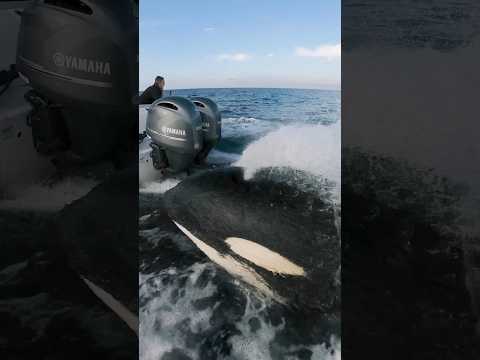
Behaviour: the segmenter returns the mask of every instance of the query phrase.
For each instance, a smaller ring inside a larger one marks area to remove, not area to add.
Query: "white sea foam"
[[[270,346],[279,331],[283,330],[285,326],[285,320],[276,326],[264,319],[262,314],[266,308],[271,304],[265,299],[260,302],[255,301],[255,305],[252,299],[257,300],[255,296],[245,289],[245,292],[247,301],[244,314],[240,322],[236,323],[236,327],[241,333],[230,338],[229,341],[232,346],[232,358],[240,360],[260,359],[263,360],[274,360],[271,355],[270,350]],[[259,330],[253,330],[250,324],[252,319],[258,319],[260,326]]]
[[[311,360],[341,360],[341,340],[336,337],[332,335],[330,341],[331,347],[327,348],[325,344],[314,345],[309,348],[312,352]]]
[[[195,306],[195,302],[215,295],[218,290],[212,280],[216,273],[216,267],[210,263],[197,263],[186,269],[168,268],[158,273],[148,274],[140,274],[139,278],[140,286],[140,298],[143,303],[140,312],[140,332],[139,336],[140,356],[142,360],[158,359],[175,349],[181,349],[184,354],[195,360],[201,360],[201,341],[192,342],[189,337],[207,335],[212,325],[212,316],[219,303],[200,309]],[[231,347],[231,353],[229,358],[240,360],[275,360],[271,353],[271,347],[278,333],[288,326],[284,320],[275,326],[265,317],[266,309],[273,304],[268,298],[258,298],[255,293],[238,281],[233,280],[242,291],[246,299],[244,313],[234,326],[240,332],[227,340]],[[337,358],[329,357],[330,351],[322,344],[304,346],[312,351],[312,359],[319,360],[332,360]],[[208,279],[205,286],[198,286],[198,281],[204,270],[209,272]],[[254,330],[251,325],[253,319],[258,320],[259,328]],[[293,349],[280,347],[282,351],[286,354]]]
[[[321,176],[335,182],[339,189],[341,176],[341,139],[340,124],[336,123],[330,126],[318,125],[288,125],[270,133],[249,145],[243,153],[240,159],[233,165],[245,167],[245,177],[250,178],[259,170],[268,167],[289,167],[305,171],[315,175]]]
[[[140,190],[139,188],[140,193],[151,193],[162,194],[174,187],[182,180],[178,178],[169,178],[162,180],[159,182],[155,181],[145,182],[141,183],[141,185]]]
[[[275,348],[277,353],[280,352],[284,354],[284,359],[294,360],[298,360],[297,356],[293,354],[297,351],[303,349],[307,349],[311,351],[311,360],[341,360],[341,342],[336,336],[332,335],[330,341],[330,346],[328,347],[323,343],[308,345],[292,345],[285,347],[276,342],[277,335],[290,325],[283,318],[279,324],[275,325],[270,321],[265,318],[266,309],[273,304],[267,299],[259,299],[248,288],[242,288],[247,300],[244,313],[240,321],[235,324],[240,333],[230,338],[229,342],[232,346],[231,358],[241,360],[250,360],[254,359],[269,360],[274,360],[277,358],[272,355],[272,348]],[[258,320],[259,328],[256,329],[251,328],[252,320]]]
[[[236,118],[226,118],[222,119],[222,137],[227,138],[254,137],[258,137],[263,135],[273,130],[278,128],[281,124],[278,122],[263,120],[251,117],[240,117]]]
[[[182,272],[174,268],[166,269],[157,274],[140,274],[140,299],[146,302],[140,311],[140,334],[139,338],[140,354],[140,360],[158,360],[165,354],[176,348],[181,349],[192,359],[199,359],[198,345],[188,347],[186,343],[186,336],[182,329],[187,332],[200,333],[209,327],[211,318],[215,307],[210,307],[200,310],[194,307],[194,301],[212,296],[216,290],[216,286],[210,281],[203,287],[195,286],[200,275],[206,270],[214,271],[213,265],[206,263],[197,263]],[[180,285],[184,280],[186,284]]]

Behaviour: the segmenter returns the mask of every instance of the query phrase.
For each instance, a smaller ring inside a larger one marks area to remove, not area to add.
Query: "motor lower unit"
[[[190,100],[186,98],[177,96],[172,96],[159,99],[150,105],[147,111],[146,132],[152,141],[150,145],[152,149],[151,155],[153,166],[157,169],[169,170],[173,172],[178,172],[187,170],[195,164],[203,162],[212,148],[219,142],[221,134],[221,116],[217,106],[212,100],[205,98],[194,98]]]

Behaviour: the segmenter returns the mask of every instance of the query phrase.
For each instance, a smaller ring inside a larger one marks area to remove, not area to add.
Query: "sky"
[[[166,79],[166,89],[204,88],[261,87],[340,89],[341,67],[340,57],[341,21],[340,12],[341,0],[174,0],[141,0],[140,5],[140,91],[152,83],[155,76],[160,75]]]

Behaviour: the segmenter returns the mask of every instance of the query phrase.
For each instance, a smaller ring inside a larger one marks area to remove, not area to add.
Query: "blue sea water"
[[[313,360],[340,359],[340,321],[337,314],[310,315],[299,310],[295,311],[257,295],[255,291],[216,266],[177,229],[159,207],[164,192],[180,182],[185,175],[165,178],[154,171],[148,162],[148,137],[140,146],[140,272],[139,276],[140,296],[140,356],[141,360],[193,359],[267,360],[308,359]],[[222,114],[222,140],[207,158],[209,166],[227,166],[231,164],[241,166],[252,173],[264,167],[290,167],[339,183],[340,165],[340,91],[292,89],[243,89],[199,89],[175,90],[174,95],[187,97],[198,96],[209,97],[217,103]],[[305,179],[294,179],[298,186],[310,186]]]

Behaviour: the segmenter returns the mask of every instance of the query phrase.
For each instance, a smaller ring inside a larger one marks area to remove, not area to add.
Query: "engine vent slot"
[[[93,12],[91,8],[83,2],[79,0],[44,0],[44,3],[49,5],[66,9],[89,15],[91,15]]]
[[[165,102],[166,103],[160,103],[157,105],[163,107],[178,111],[178,107],[175,105],[174,104]]]
[[[205,105],[203,103],[196,101],[194,101],[194,104],[200,107],[205,108]]]

